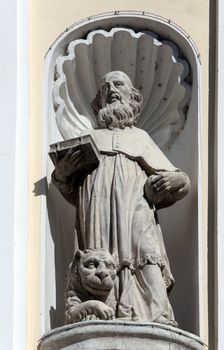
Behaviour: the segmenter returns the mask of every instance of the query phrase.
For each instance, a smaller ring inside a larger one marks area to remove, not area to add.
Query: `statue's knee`
[[[157,265],[148,264],[142,269],[142,273],[147,283],[149,283],[151,285],[159,285],[160,287],[163,286],[165,287],[165,284],[163,279],[161,270],[159,266]]]

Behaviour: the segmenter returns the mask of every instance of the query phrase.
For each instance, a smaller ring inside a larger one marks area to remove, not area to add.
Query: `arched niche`
[[[103,31],[108,33],[114,28],[127,28],[135,33],[144,32],[154,33],[158,37],[165,42],[173,43],[179,51],[180,57],[185,59],[189,66],[190,72],[190,84],[191,93],[188,110],[185,110],[185,119],[177,135],[169,142],[164,145],[163,150],[167,157],[179,168],[188,173],[191,179],[191,193],[185,198],[170,208],[159,211],[160,220],[173,273],[176,280],[176,286],[170,298],[179,327],[195,333],[199,333],[201,312],[199,298],[201,292],[200,267],[202,263],[200,255],[200,243],[202,235],[201,228],[201,204],[199,199],[201,171],[200,156],[200,66],[199,55],[194,44],[187,34],[180,28],[166,19],[150,14],[135,12],[118,12],[100,15],[86,19],[66,29],[53,44],[46,55],[44,81],[44,118],[45,122],[44,129],[45,140],[44,145],[44,172],[47,176],[48,186],[46,201],[43,205],[43,236],[42,279],[43,283],[42,296],[42,326],[43,332],[63,324],[63,303],[64,281],[67,268],[73,254],[73,235],[75,215],[74,208],[65,201],[50,181],[50,177],[53,170],[53,166],[48,156],[49,145],[62,139],[56,124],[54,101],[52,95],[52,88],[57,77],[55,67],[58,59],[65,55],[70,43],[79,40],[85,40],[90,33],[96,31]]]

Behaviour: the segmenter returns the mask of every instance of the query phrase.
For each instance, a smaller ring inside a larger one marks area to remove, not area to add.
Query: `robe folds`
[[[144,185],[149,175],[161,170],[173,171],[177,170],[168,160],[143,130],[135,128],[131,128],[110,130],[106,129],[93,130],[89,132],[101,154],[101,159],[98,167],[84,175],[78,174],[71,177],[69,182],[61,183],[52,177],[54,183],[66,198],[72,198],[71,202],[76,205],[75,249],[98,248],[103,248],[110,251],[118,265],[117,300],[117,306],[116,317],[132,320],[156,321],[161,315],[169,320],[174,321],[173,313],[167,297],[167,289],[171,290],[174,282],[171,272],[155,207],[144,194]]]

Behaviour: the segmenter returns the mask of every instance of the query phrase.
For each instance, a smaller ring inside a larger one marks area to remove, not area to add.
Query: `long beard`
[[[118,128],[123,129],[128,126],[131,127],[136,124],[137,119],[140,108],[138,102],[132,102],[130,103],[117,101],[111,104],[108,104],[99,111],[97,118],[98,125],[102,128],[106,128],[111,129]]]

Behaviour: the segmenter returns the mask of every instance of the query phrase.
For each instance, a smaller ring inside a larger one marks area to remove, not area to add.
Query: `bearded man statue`
[[[52,176],[52,180],[65,198],[76,207],[76,218],[75,249],[104,249],[109,251],[119,266],[115,298],[117,302],[115,317],[120,319],[149,321],[176,325],[172,309],[167,296],[174,286],[174,279],[171,273],[156,210],[171,205],[188,193],[190,184],[188,176],[173,166],[152,140],[148,134],[135,126],[141,109],[142,97],[138,90],[134,88],[131,81],[127,75],[119,71],[113,71],[104,76],[102,85],[92,104],[96,117],[98,128],[86,131],[83,135],[89,134],[95,142],[101,156],[99,166],[92,171],[88,170],[76,171],[76,166],[83,160],[81,151],[69,150],[63,159],[58,162]]]

